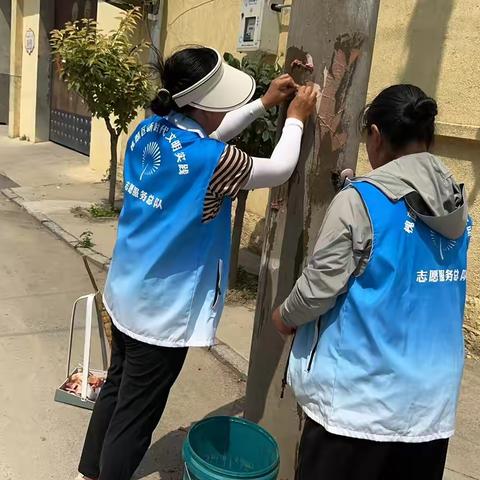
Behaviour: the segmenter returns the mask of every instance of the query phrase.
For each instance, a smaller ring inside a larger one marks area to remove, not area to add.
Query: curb
[[[249,365],[248,361],[229,346],[217,339],[216,340],[217,344],[209,348],[209,350],[213,355],[218,360],[225,365],[231,369],[239,376],[241,380],[246,381],[248,377],[248,371]]]
[[[33,211],[26,206],[23,197],[20,196],[10,188],[5,189],[0,191],[0,192],[11,201],[22,208],[31,216],[53,233],[56,237],[63,241],[80,254],[87,257],[90,261],[105,271],[109,269],[110,259],[99,252],[91,248],[87,248],[77,247],[81,239],[79,239],[67,231],[47,216],[41,213]]]
[[[24,199],[20,196],[11,188],[0,190],[0,191],[7,199],[19,206],[46,228],[50,231],[59,239],[63,241],[82,256],[86,256],[90,261],[101,269],[107,272],[111,259],[93,249],[77,247],[80,240],[76,237],[65,230],[62,227],[45,215],[31,210],[26,207]],[[247,381],[248,371],[248,361],[234,350],[228,345],[222,342],[216,338],[216,345],[206,348],[215,358],[228,367],[243,381]]]

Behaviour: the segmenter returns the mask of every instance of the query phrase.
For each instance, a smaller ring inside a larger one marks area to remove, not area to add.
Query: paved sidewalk
[[[89,290],[89,279],[77,273],[83,268],[79,255],[51,235],[26,213],[0,195],[0,318],[2,329],[0,335],[0,375],[2,379],[0,389],[0,480],[73,480],[76,476],[76,469],[90,415],[89,411],[54,402],[55,388],[65,380],[65,366],[69,336],[69,317],[73,300]],[[151,448],[134,478],[147,480],[179,480],[182,476],[181,447],[187,431],[191,424],[209,415],[236,415],[242,412],[245,383],[229,368],[219,362],[204,349],[192,349],[180,376],[172,391],[164,416],[155,432]],[[83,331],[80,313],[75,332],[72,360],[74,367],[81,360],[83,351]],[[101,367],[98,336],[93,334],[92,367]],[[94,268],[94,273],[100,277],[105,273]]]
[[[464,480],[471,479],[480,480],[480,366],[480,362],[472,360],[467,360],[463,382],[461,396],[458,410],[456,434],[451,441],[444,480]],[[432,398],[432,403],[436,400]]]

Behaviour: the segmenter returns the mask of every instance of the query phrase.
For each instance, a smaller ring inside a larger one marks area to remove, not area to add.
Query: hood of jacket
[[[450,172],[440,160],[430,153],[423,152],[398,158],[375,170],[366,176],[358,179],[371,183],[378,188],[393,201],[405,200],[409,206],[428,227],[449,239],[457,239],[462,236],[465,230],[468,218],[468,207],[463,184],[458,184]]]

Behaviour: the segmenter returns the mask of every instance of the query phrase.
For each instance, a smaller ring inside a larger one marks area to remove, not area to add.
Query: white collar
[[[196,133],[202,138],[206,138],[207,136],[205,132],[201,126],[194,120],[178,112],[172,111],[167,117],[168,121],[173,124],[180,129],[185,130]]]

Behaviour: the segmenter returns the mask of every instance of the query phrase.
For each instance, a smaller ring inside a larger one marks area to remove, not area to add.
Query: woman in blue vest
[[[106,382],[97,400],[89,426],[79,468],[81,478],[108,480],[129,480],[149,447],[152,433],[162,415],[170,389],[181,370],[189,347],[206,347],[214,344],[217,325],[222,311],[227,285],[230,249],[231,203],[240,190],[276,186],[287,181],[297,164],[304,124],[315,109],[316,94],[311,86],[298,87],[289,75],[284,75],[275,80],[264,97],[248,104],[255,91],[255,82],[250,76],[223,63],[220,53],[210,48],[187,48],[176,53],[159,67],[163,86],[151,106],[154,115],[140,123],[127,143],[124,171],[125,191],[123,208],[119,219],[118,236],[105,289],[104,302],[113,320],[112,359]],[[270,159],[254,158],[226,143],[271,107],[294,96],[281,138]]]
[[[437,113],[437,103],[416,86],[396,85],[381,92],[366,109],[363,117],[368,155],[373,171],[364,177],[354,179],[333,201],[326,215],[313,256],[287,300],[274,314],[274,324],[284,334],[296,333],[289,363],[288,380],[307,418],[299,453],[298,479],[373,480],[442,480],[449,438],[454,434],[455,415],[463,368],[464,348],[462,329],[466,291],[467,252],[471,228],[463,185],[457,184],[445,166],[429,152],[434,138],[434,120]]]

